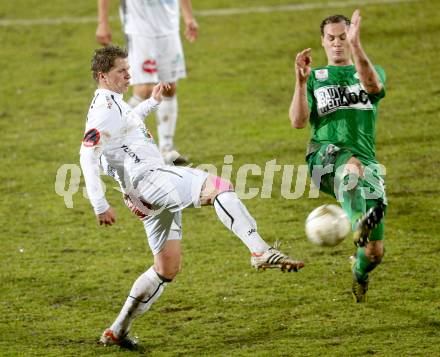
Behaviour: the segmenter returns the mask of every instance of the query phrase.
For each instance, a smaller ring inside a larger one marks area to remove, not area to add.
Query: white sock
[[[148,270],[138,277],[133,285],[129,295],[118,316],[110,328],[117,337],[125,336],[129,331],[133,320],[138,316],[146,312],[162,293],[167,283],[160,279],[152,266]]]
[[[219,218],[225,226],[238,236],[251,252],[252,253],[261,253],[265,251],[270,247],[261,237],[257,232],[257,226],[255,221],[251,216],[248,211],[234,191],[229,191],[218,194],[214,201],[214,207]]]
[[[160,104],[156,113],[157,125],[158,131],[159,147],[161,151],[167,151],[172,150],[174,145],[173,140],[175,132],[177,117],[178,109],[177,100],[177,96],[169,97],[163,96],[163,100]]]
[[[133,108],[134,108],[144,100],[138,96],[134,95],[128,100],[128,104]]]

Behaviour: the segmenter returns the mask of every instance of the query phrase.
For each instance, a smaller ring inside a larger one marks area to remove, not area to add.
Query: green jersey
[[[313,69],[307,83],[308,104],[310,109],[310,122],[312,130],[312,135],[307,154],[317,151],[322,144],[333,144],[339,147],[350,149],[356,157],[369,161],[375,161],[375,128],[379,101],[385,96],[385,86],[378,94],[368,94],[361,84],[354,65],[347,66],[329,66]],[[385,72],[380,66],[374,66],[382,84],[385,84]]]

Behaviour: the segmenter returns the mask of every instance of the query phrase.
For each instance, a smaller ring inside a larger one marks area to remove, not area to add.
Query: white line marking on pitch
[[[268,6],[241,8],[212,9],[195,11],[195,15],[199,17],[218,16],[238,15],[242,14],[259,13],[286,12],[291,11],[301,11],[342,7],[361,6],[379,4],[395,4],[411,2],[417,2],[420,0],[366,0],[362,1],[348,1],[324,3],[314,3],[310,4],[306,3]],[[11,26],[24,26],[47,25],[76,24],[82,24],[97,23],[97,17],[61,17],[59,18],[22,19],[4,19],[0,20],[0,26],[4,27]],[[118,18],[111,15],[110,20],[114,21]]]

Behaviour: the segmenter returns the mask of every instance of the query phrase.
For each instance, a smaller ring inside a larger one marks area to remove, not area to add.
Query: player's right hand
[[[306,82],[311,72],[311,62],[312,64],[311,49],[309,48],[298,53],[296,57],[295,64],[295,69],[297,80],[303,83]]]
[[[195,42],[198,36],[198,25],[195,19],[192,19],[192,20],[188,22],[185,24],[186,28],[185,29],[185,38],[191,43]]]
[[[96,215],[97,219],[97,222],[101,225],[109,226],[113,225],[116,221],[116,215],[113,208],[111,207],[109,207],[109,209],[103,213]]]
[[[105,46],[110,44],[111,42],[112,36],[111,29],[109,23],[105,22],[101,22],[100,24],[99,22],[96,32],[96,39],[98,43]]]
[[[168,90],[170,89],[170,85],[166,83],[162,82],[160,82],[154,86],[152,92],[151,97],[153,97],[156,101],[161,102],[163,98],[163,96],[162,95],[164,90]]]

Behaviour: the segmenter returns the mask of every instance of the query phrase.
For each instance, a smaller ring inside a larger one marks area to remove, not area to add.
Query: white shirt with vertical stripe
[[[120,13],[123,29],[126,34],[137,35],[148,37],[156,37],[165,36],[174,33],[179,32],[179,17],[180,13],[179,6],[179,0],[121,0]]]

